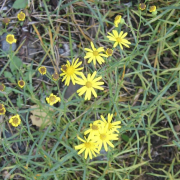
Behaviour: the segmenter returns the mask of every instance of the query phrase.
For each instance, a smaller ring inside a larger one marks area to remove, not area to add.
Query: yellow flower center
[[[92,86],[92,83],[89,81],[86,82],[86,87],[89,88],[93,87]]]
[[[67,70],[67,66],[66,65],[62,65],[62,70],[66,71]]]
[[[93,51],[93,55],[96,56],[100,55],[99,54],[99,52],[97,51]]]
[[[13,36],[8,36],[8,38],[7,38],[9,42],[13,42],[14,39]]]
[[[18,15],[19,19],[24,19],[25,18],[25,14],[23,13],[21,13]]]
[[[91,147],[91,143],[89,142],[87,142],[84,144],[86,148],[90,148]]]
[[[18,118],[16,117],[13,118],[13,123],[16,124],[18,124]]]
[[[49,99],[50,102],[55,102],[56,98],[54,96],[50,96]]]
[[[100,134],[100,138],[101,140],[105,140],[107,136],[105,135],[107,134]]]
[[[92,130],[98,130],[99,129],[97,125],[92,125],[91,129],[92,127]]]
[[[24,86],[24,81],[21,80],[19,83],[20,86]]]
[[[143,3],[140,4],[140,9],[143,10],[146,8],[146,5]]]
[[[116,41],[120,43],[121,43],[122,39],[119,37],[115,39],[117,40]]]
[[[58,80],[59,76],[59,74],[58,73],[54,73],[52,76],[54,80]]]
[[[45,73],[46,72],[46,68],[45,67],[41,67],[40,70],[41,73]]]
[[[3,108],[1,109],[0,110],[0,114],[5,114],[5,109]]]
[[[114,52],[110,49],[107,49],[107,53],[110,55]]]
[[[75,70],[76,69],[72,66],[71,66],[67,68],[66,73],[69,75],[73,75]]]

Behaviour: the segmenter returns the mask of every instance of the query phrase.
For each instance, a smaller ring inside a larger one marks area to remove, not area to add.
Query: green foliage
[[[24,9],[28,4],[28,0],[16,0],[13,5],[13,8],[18,9]]]

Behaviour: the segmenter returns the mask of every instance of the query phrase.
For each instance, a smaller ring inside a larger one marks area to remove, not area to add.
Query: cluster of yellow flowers
[[[150,12],[154,15],[158,14],[157,13],[156,6],[154,5],[149,7],[149,12]],[[140,3],[139,5],[139,9],[142,10],[142,11],[146,9],[146,4],[144,3]]]
[[[15,127],[17,127],[21,122],[20,116],[18,114],[16,115],[11,117],[9,121],[9,123],[10,123]],[[6,112],[6,110],[3,104],[0,104],[0,115],[4,115]]]
[[[77,153],[80,154],[85,151],[85,160],[89,156],[92,160],[92,155],[96,156],[96,154],[99,154],[103,145],[106,151],[108,151],[108,145],[113,148],[114,146],[111,141],[118,140],[118,128],[122,128],[120,127],[121,121],[111,122],[114,114],[108,114],[108,122],[101,114],[101,120],[97,120],[90,124],[90,128],[84,132],[84,135],[90,134],[87,138],[83,139],[78,136],[78,139],[83,142],[82,144],[75,146],[75,150],[81,150]],[[86,92],[85,99],[90,100],[91,98],[91,93],[96,97],[98,96],[93,88],[102,90],[105,89],[100,86],[104,84],[104,82],[98,82],[102,77],[93,78],[96,76],[96,70],[92,75],[88,73],[87,79],[82,72],[81,74],[77,71],[81,69],[76,69],[80,64],[80,63],[76,67],[72,62],[72,66],[68,61],[67,65],[62,67],[63,74],[60,75],[64,76],[63,81],[66,79],[66,85],[69,85],[71,79],[73,84],[77,83],[83,86],[77,92],[80,96]],[[109,48],[105,51],[103,47],[96,48],[91,41],[91,48],[93,49],[85,48],[87,52],[84,59],[88,59],[88,63],[94,62],[93,63],[95,66],[97,61],[100,65],[106,61],[102,58],[112,56],[114,50]],[[122,31],[118,33],[118,30],[112,30],[112,34],[108,32],[107,38],[114,43],[112,48],[116,48],[119,44],[119,46],[122,51],[124,46],[129,48],[129,44],[131,44],[125,37],[128,35]],[[120,14],[115,17],[114,24],[117,28],[119,24],[123,24],[124,20],[122,18]],[[81,76],[81,79],[75,75],[75,71],[77,75]]]
[[[10,44],[16,43],[17,39],[16,40],[13,34],[8,34],[6,37],[6,41]],[[17,17],[19,21],[24,21],[25,19],[25,13],[24,13],[21,11],[22,12],[18,13]],[[7,24],[6,22],[6,26],[9,22],[9,20]]]
[[[113,114],[108,114],[108,120],[106,121],[104,117],[101,114],[101,120],[97,120],[90,124],[90,128],[84,132],[84,135],[90,134],[89,135],[87,139],[86,137],[83,139],[78,136],[78,139],[83,142],[82,144],[75,146],[76,151],[77,150],[81,150],[77,153],[79,154],[83,153],[85,151],[85,158],[86,160],[89,154],[90,159],[92,159],[92,155],[94,155],[96,158],[96,154],[99,154],[102,147],[103,145],[106,152],[107,150],[108,152],[108,145],[113,148],[114,148],[114,146],[111,141],[116,140],[118,140],[118,128],[121,128],[120,123],[121,125],[121,121],[113,122],[111,122],[113,117]]]
[[[65,85],[69,86],[69,85],[71,81],[73,85],[77,84],[81,85],[80,89],[77,90],[78,95],[81,96],[85,93],[85,100],[90,100],[92,95],[96,98],[97,96],[95,89],[103,90],[105,89],[101,86],[105,83],[101,81],[102,77],[100,76],[96,77],[97,72],[95,70],[91,75],[90,73],[86,76],[82,73],[83,67],[79,67],[83,64],[82,63],[81,61],[80,63],[78,58],[73,60],[71,64],[67,59],[67,63],[61,66],[61,70],[62,72],[59,76],[59,74],[55,72],[52,76],[52,80],[57,81],[62,75],[62,82],[65,81]],[[88,59],[88,63],[94,62],[93,63],[95,66],[98,62],[100,65],[105,62],[104,58],[107,58],[113,55],[113,49],[107,48],[105,51],[104,47],[100,47],[96,48],[92,41],[91,43],[90,41],[91,49],[87,48],[85,48],[86,53],[84,59]],[[129,49],[129,44],[131,44],[125,37],[128,35],[122,31],[118,33],[118,31],[116,30],[112,30],[112,34],[108,32],[108,34],[107,38],[114,43],[113,48],[117,47],[119,45],[122,50],[123,50],[123,46],[128,47]],[[52,93],[51,93],[49,97],[46,97],[46,100],[51,106],[61,101],[60,97],[58,97]],[[6,40],[9,44],[15,43],[17,41],[16,40],[12,34],[8,34],[10,35],[7,35]],[[118,27],[119,23],[123,22],[121,16],[119,15],[115,18],[114,23],[115,27]],[[43,75],[47,74],[47,70],[45,66],[38,67],[38,71]],[[21,11],[17,16],[19,20],[19,21],[23,21],[25,18],[25,14]],[[25,83],[23,80],[19,80],[17,85],[21,88],[25,87]],[[19,123],[22,121],[16,121]]]

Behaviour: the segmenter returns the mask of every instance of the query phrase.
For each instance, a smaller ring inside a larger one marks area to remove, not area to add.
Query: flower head
[[[108,48],[106,51],[106,53],[108,57],[111,56],[112,56],[113,52],[113,50]]]
[[[91,44],[92,50],[88,48],[85,48],[86,51],[89,51],[85,54],[87,55],[83,58],[88,59],[89,59],[88,62],[88,63],[92,63],[90,62],[93,61],[93,64],[96,65],[96,61],[100,64],[104,63],[105,62],[103,58],[101,56],[105,57],[109,57],[105,54],[101,54],[101,52],[104,52],[104,48],[102,47],[101,47],[97,49],[95,48],[93,42],[91,42]]]
[[[5,18],[1,21],[6,25],[8,25],[10,21],[10,19],[9,18]]]
[[[145,10],[146,9],[146,5],[144,3],[140,3],[139,6],[140,11],[141,10]]]
[[[38,71],[41,72],[39,73],[43,75],[46,74],[47,70],[46,67],[42,66],[38,68]]]
[[[3,104],[0,104],[0,115],[1,115],[5,114],[6,110]]]
[[[56,81],[59,79],[59,74],[58,73],[54,73],[52,76],[53,80]]]
[[[22,88],[25,86],[25,81],[21,80],[18,81],[18,85],[21,89]]]
[[[115,18],[114,23],[115,27],[118,27],[118,25],[121,21],[121,15],[117,15]]]
[[[71,79],[74,86],[75,85],[75,81],[77,78],[76,74],[77,75],[81,75],[81,72],[78,72],[84,68],[82,67],[78,67],[83,63],[81,62],[77,62],[79,61],[79,57],[75,62],[75,59],[73,59],[72,64],[72,66],[68,60],[67,63],[67,64],[62,66],[61,69],[63,73],[60,74],[60,76],[64,76],[62,80],[62,83],[65,79],[66,80],[65,83],[65,85],[69,86],[70,82]]]
[[[107,125],[106,127],[102,127],[101,125],[101,130],[100,128],[99,133],[94,136],[93,139],[94,142],[98,142],[96,143],[100,146],[98,146],[98,151],[100,151],[102,147],[102,145],[104,145],[105,151],[109,151],[108,150],[107,144],[111,146],[113,149],[114,145],[109,141],[116,140],[118,140],[118,134],[115,134],[111,131],[109,131]]]
[[[93,78],[96,76],[96,71],[91,75],[92,74],[88,74],[87,78],[85,77],[83,73],[82,74],[82,79],[78,78],[76,82],[77,82],[77,84],[84,86],[77,90],[77,93],[79,93],[78,95],[80,96],[86,92],[85,99],[86,100],[90,100],[91,98],[91,91],[92,93],[96,98],[97,96],[97,94],[94,89],[104,90],[104,88],[103,88],[99,85],[103,85],[105,83],[103,82],[97,82],[101,79],[103,78],[101,76],[97,78]]]
[[[114,132],[112,131],[116,131],[118,134],[118,130],[117,129],[122,127],[118,125],[122,124],[121,123],[121,121],[111,122],[113,117],[113,114],[109,114],[108,112],[108,121],[106,121],[104,117],[101,115],[102,122],[101,120],[101,122],[104,127],[107,126],[108,130]]]
[[[85,158],[86,160],[89,154],[90,159],[92,159],[92,155],[94,155],[96,158],[96,153],[100,153],[99,152],[97,149],[97,145],[98,147],[97,143],[96,143],[92,141],[91,142],[89,138],[84,140],[78,136],[78,139],[83,142],[82,144],[75,146],[75,150],[79,150],[79,149],[81,150],[77,153],[80,154],[85,151]]]
[[[155,12],[156,10],[156,6],[150,6],[149,11],[150,12]]]
[[[46,101],[52,106],[52,105],[56,104],[56,103],[61,101],[59,97],[58,97],[52,93],[51,93],[49,97],[46,97]]]
[[[19,21],[24,21],[25,17],[25,13],[24,13],[21,11],[22,12],[18,13],[17,17]]]
[[[119,45],[123,51],[123,46],[121,45],[123,45],[129,48],[129,45],[127,44],[132,44],[127,40],[125,38],[127,35],[127,33],[124,33],[124,35],[122,30],[118,35],[118,33],[115,29],[114,31],[113,29],[112,34],[108,32],[109,35],[111,35],[106,37],[111,41],[115,41],[114,46],[112,47],[116,47],[119,43]]]
[[[92,123],[90,123],[90,128],[84,132],[84,135],[88,135],[86,134],[90,133],[88,138],[91,139],[95,136],[94,135],[99,133],[100,125],[101,125],[98,119],[97,121],[95,121]]]
[[[9,123],[13,124],[12,125],[12,126],[17,127],[20,123],[21,125],[21,120],[19,115],[18,114],[16,115],[11,117],[9,121]]]
[[[1,83],[0,86],[0,91],[4,91],[5,89],[5,85]]]
[[[15,39],[13,34],[9,34],[6,36],[6,40],[9,44],[16,43],[17,40]]]

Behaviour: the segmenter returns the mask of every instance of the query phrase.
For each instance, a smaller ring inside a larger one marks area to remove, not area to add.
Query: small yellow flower
[[[0,104],[0,115],[1,115],[5,114],[6,110],[3,104]]]
[[[85,98],[85,100],[90,100],[91,98],[91,92],[96,98],[97,96],[97,94],[94,89],[104,90],[104,88],[103,88],[99,85],[103,85],[105,83],[103,82],[97,82],[101,79],[103,78],[101,76],[97,78],[93,78],[96,76],[96,71],[91,75],[92,74],[88,74],[87,78],[85,77],[83,73],[82,74],[82,79],[79,78],[76,80],[77,84],[84,86],[77,90],[77,93],[79,93],[78,95],[80,96],[85,93],[86,93]]]
[[[16,127],[21,124],[21,120],[19,115],[18,114],[16,115],[11,117],[9,121],[9,123],[13,124],[11,125],[15,127]]]
[[[21,89],[22,88],[25,86],[25,81],[21,80],[18,81],[18,85]]]
[[[111,131],[109,131],[107,125],[106,127],[102,127],[101,125],[101,130],[100,128],[99,133],[94,136],[93,139],[94,142],[98,142],[96,143],[100,146],[98,146],[98,151],[100,151],[102,147],[102,145],[104,145],[105,151],[109,151],[108,150],[107,144],[111,146],[113,149],[114,147],[114,145],[110,142],[113,140],[118,140],[118,134],[115,134]]]
[[[106,51],[106,53],[108,57],[111,56],[112,56],[113,52],[113,50],[108,48]]]
[[[108,130],[113,132],[114,131],[118,133],[119,131],[116,129],[121,128],[120,123],[121,125],[121,121],[111,122],[113,117],[113,114],[108,113],[108,121],[106,121],[104,117],[101,115],[102,122],[101,120],[102,127],[103,125],[104,127],[107,126]]]
[[[42,66],[43,67],[38,68],[38,71],[41,72],[39,73],[43,75],[46,74],[47,70],[46,71],[46,67]]]
[[[94,155],[96,158],[96,154],[95,153],[99,154],[99,151],[97,149],[98,146],[97,143],[90,141],[90,139],[86,139],[84,140],[78,136],[78,139],[83,142],[82,144],[75,146],[75,150],[79,150],[79,149],[81,150],[77,153],[80,154],[85,151],[85,158],[86,160],[89,154],[90,159],[92,159],[92,155]]]
[[[19,21],[24,21],[25,19],[25,13],[24,13],[21,11],[22,12],[18,13],[17,17]]]
[[[16,43],[17,40],[15,39],[13,34],[9,34],[6,36],[6,40],[9,44]]]
[[[88,135],[86,134],[90,133],[88,138],[91,139],[95,136],[94,135],[99,133],[100,125],[101,125],[99,120],[96,121],[92,122],[94,123],[90,123],[90,128],[84,132],[84,135]]]
[[[145,10],[146,9],[146,5],[144,3],[140,3],[139,6],[140,11],[141,10]]]
[[[75,80],[77,79],[77,75],[81,75],[82,72],[78,72],[80,71],[84,68],[82,67],[78,67],[82,64],[82,60],[81,62],[77,62],[79,61],[79,57],[76,61],[74,58],[71,65],[69,61],[68,60],[66,65],[62,65],[61,69],[63,73],[60,74],[60,76],[64,76],[62,80],[62,83],[65,79],[65,85],[69,86],[70,82],[71,79],[74,86],[75,84]]]
[[[129,45],[127,44],[132,44],[127,40],[125,38],[127,35],[127,33],[124,33],[124,35],[122,30],[118,35],[118,31],[114,30],[112,30],[112,34],[108,32],[109,35],[111,35],[106,37],[111,41],[115,41],[114,45],[112,46],[115,47],[116,47],[118,44],[123,51],[123,46],[121,45],[123,45],[129,48]]]
[[[117,15],[115,18],[114,23],[115,27],[118,27],[118,25],[121,21],[121,15]]]
[[[49,97],[46,97],[46,101],[52,106],[52,105],[56,104],[56,103],[61,101],[61,99],[52,93],[51,93]]]
[[[150,12],[155,12],[156,10],[156,6],[150,6],[149,11]]]
[[[59,79],[59,74],[58,73],[54,73],[52,76],[53,80],[56,81]]]
[[[5,89],[5,85],[1,83],[0,86],[0,91],[4,91]]]
[[[101,56],[105,57],[109,57],[105,54],[101,54],[102,51],[103,53],[104,49],[105,48],[101,47],[97,49],[95,48],[93,42],[91,42],[91,44],[92,50],[88,48],[85,48],[85,50],[89,52],[86,53],[86,57],[85,55],[84,59],[89,59],[88,62],[88,63],[92,63],[90,62],[93,61],[93,64],[96,65],[96,61],[100,64],[104,63],[105,62],[103,58]]]

